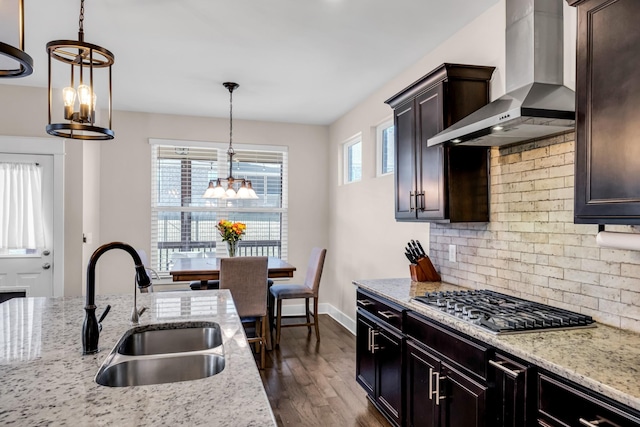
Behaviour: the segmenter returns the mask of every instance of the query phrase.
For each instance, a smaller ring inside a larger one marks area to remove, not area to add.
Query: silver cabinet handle
[[[51,266],[51,264],[50,263],[46,263],[42,265],[42,268],[46,270],[48,270]]]
[[[425,211],[425,192],[423,191],[419,192],[421,193],[416,193],[416,206],[418,206],[418,198],[419,196],[421,201],[419,209],[421,211]]]
[[[497,361],[489,360],[489,364],[495,367],[514,378],[516,378],[523,372],[525,371],[522,370],[512,370],[504,366],[504,364],[508,362],[501,361]]]
[[[390,319],[395,317],[399,317],[398,315],[390,311],[377,311],[378,314],[386,319]]]
[[[364,307],[369,306],[374,304],[375,303],[370,300],[366,299],[359,299],[358,301],[357,299],[357,304],[358,304]]]
[[[433,398],[433,375],[434,373],[432,368],[429,368],[429,400],[432,400]]]
[[[413,191],[410,191],[409,196],[410,194],[410,210],[412,213],[415,209],[414,204],[414,198],[415,196]]]
[[[598,416],[596,420],[589,421],[582,418],[579,418],[579,423],[587,427],[597,427],[605,424],[608,426],[616,427],[620,427],[620,426],[606,419],[599,416]]]
[[[378,331],[372,329],[371,332],[371,353],[374,355],[377,350],[380,350],[380,348],[377,343],[376,345],[375,339],[376,337],[379,333]]]
[[[370,353],[371,351],[371,335],[372,329],[369,328],[368,331],[368,340],[367,349]]]
[[[435,396],[436,405],[439,405],[440,400],[442,400],[446,398],[446,396],[440,396],[440,381],[445,379],[448,377],[444,376],[441,376],[439,372],[434,372],[435,378],[436,378],[435,383],[435,390],[433,393]]]

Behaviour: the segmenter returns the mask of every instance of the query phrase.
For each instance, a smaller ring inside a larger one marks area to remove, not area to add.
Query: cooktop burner
[[[501,334],[536,331],[546,329],[559,329],[595,327],[593,319],[589,316],[535,302],[530,301],[488,290],[463,290],[459,291],[448,291],[428,292],[423,296],[414,297],[415,301],[425,304],[453,316],[477,325],[493,333]]]

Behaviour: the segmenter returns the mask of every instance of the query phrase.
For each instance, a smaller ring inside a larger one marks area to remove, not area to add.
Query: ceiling
[[[221,84],[226,81],[235,81],[241,85],[234,95],[234,118],[308,124],[330,124],[498,1],[493,0],[155,0],[85,0],[84,40],[108,49],[116,55],[113,70],[113,108],[117,110],[215,117],[228,117],[228,92]],[[15,79],[0,79],[0,84],[47,87],[46,42],[59,39],[77,40],[80,0],[25,0],[25,51],[34,58],[34,72],[30,77]]]

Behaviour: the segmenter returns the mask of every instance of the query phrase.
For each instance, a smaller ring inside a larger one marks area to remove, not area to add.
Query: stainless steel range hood
[[[451,126],[428,140],[428,146],[443,144],[490,146],[508,145],[573,130],[575,122],[575,92],[563,85],[563,2],[555,0],[506,0],[506,94]]]

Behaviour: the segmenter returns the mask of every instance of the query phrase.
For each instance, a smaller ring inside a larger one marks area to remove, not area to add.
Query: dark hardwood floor
[[[365,391],[355,382],[355,336],[327,315],[319,315],[321,341],[317,344],[315,334],[307,335],[307,328],[283,328],[280,347],[268,352],[264,371],[260,372],[266,392],[270,401],[278,426],[337,426],[386,427],[390,425],[368,400]]]

